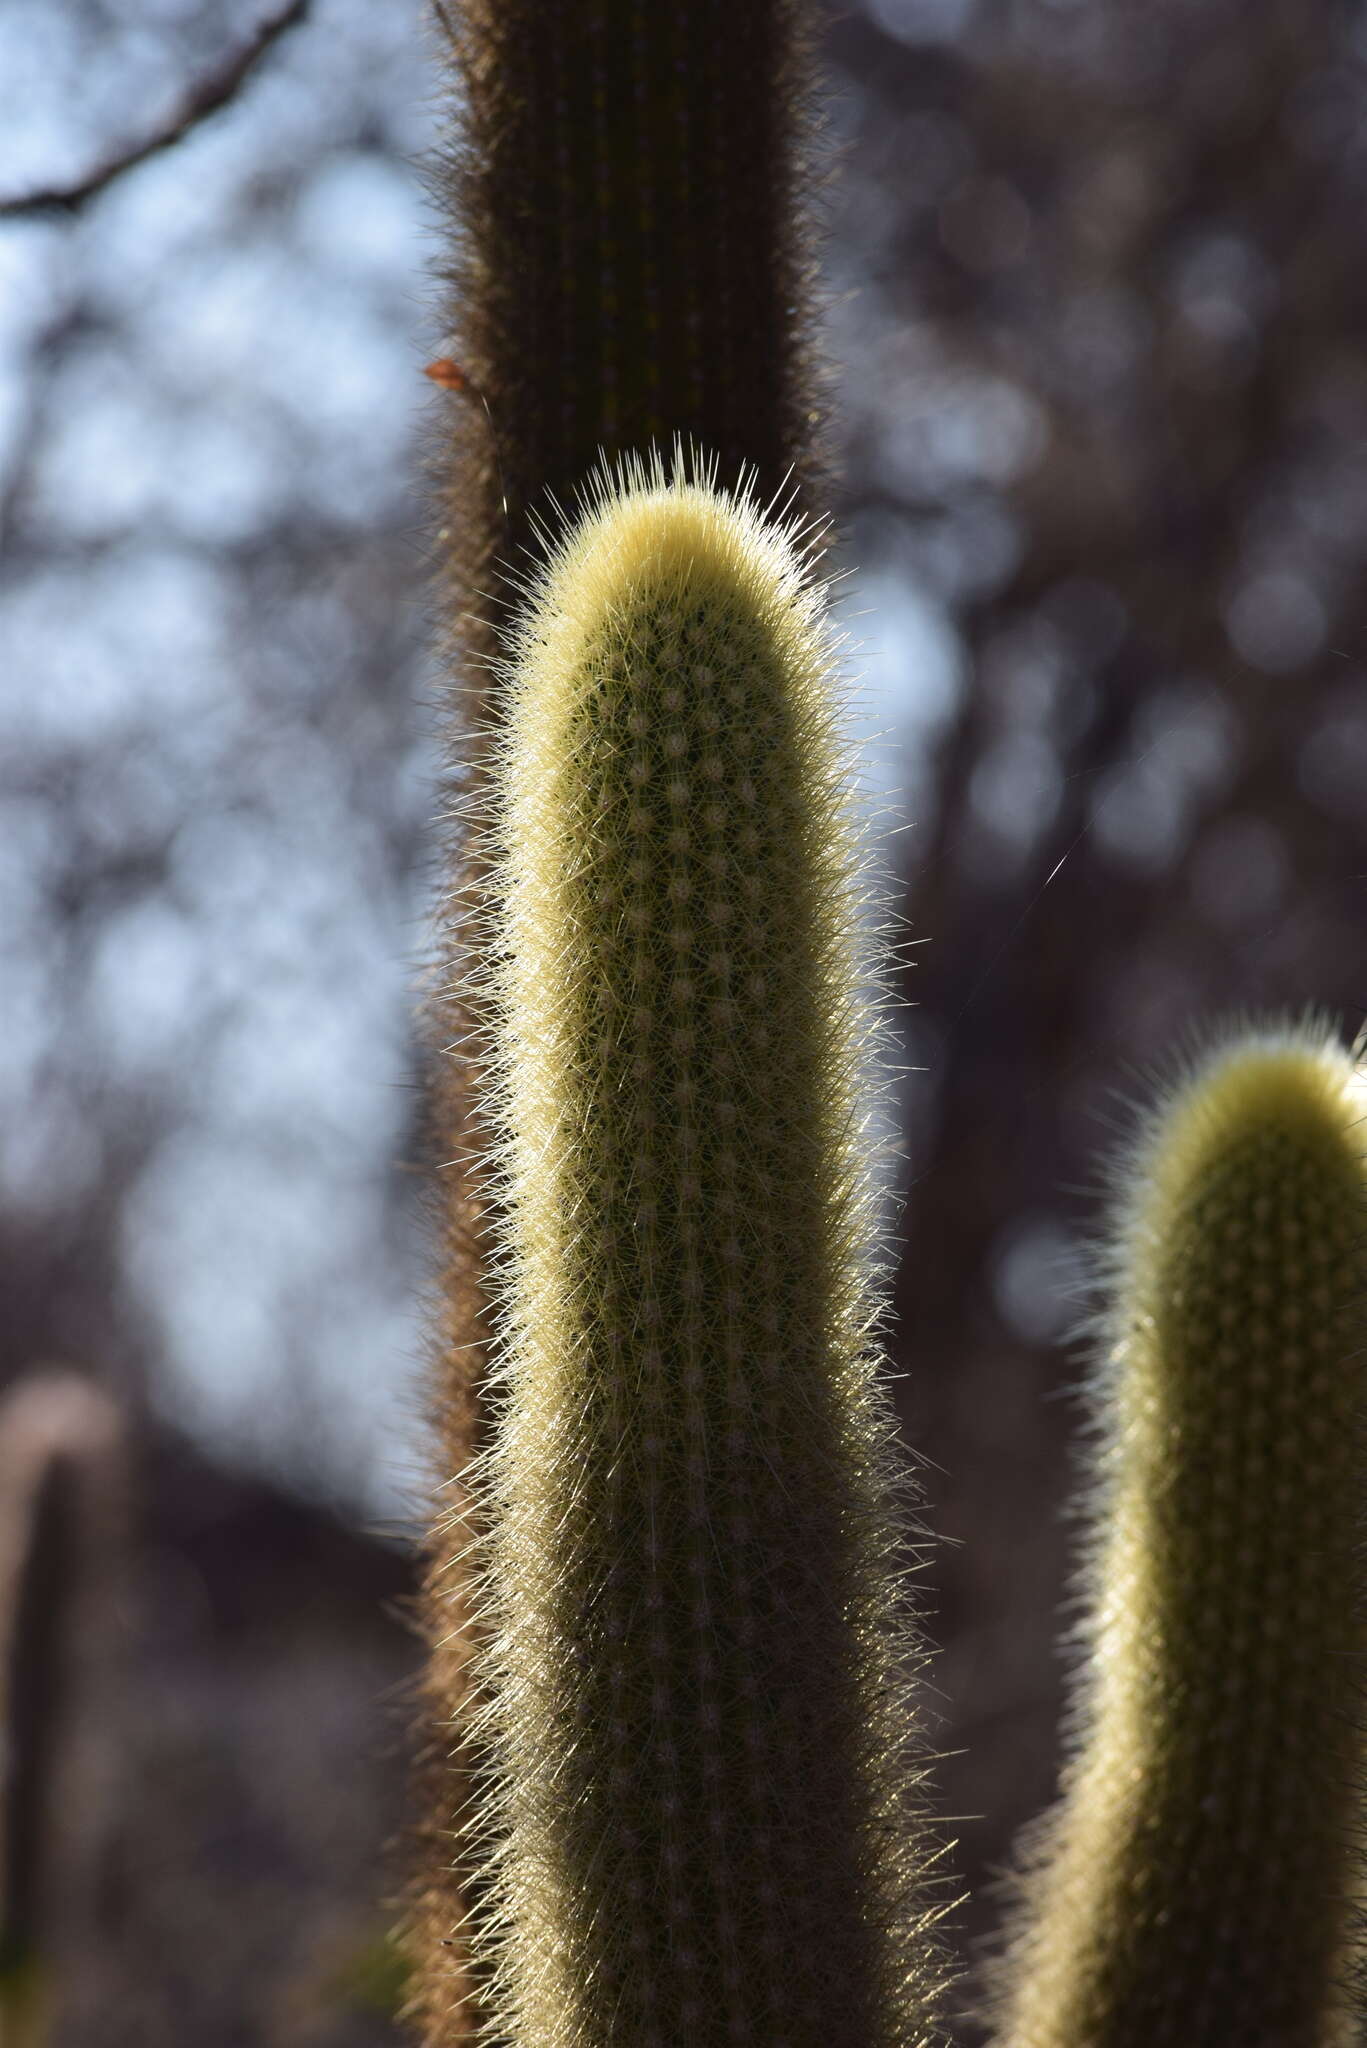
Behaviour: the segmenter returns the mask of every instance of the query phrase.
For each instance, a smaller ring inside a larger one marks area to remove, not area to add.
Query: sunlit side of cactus
[[[507,670],[510,705],[489,822],[493,877],[488,902],[501,1173],[508,1218],[501,1245],[507,1334],[497,1391],[497,1434],[483,1471],[488,1779],[482,1825],[495,1852],[496,1894],[482,1937],[492,1968],[494,2029],[517,2048],[735,2048],[906,2048],[927,2038],[935,1967],[924,1828],[905,1691],[910,1633],[892,1421],[875,1378],[873,1198],[864,1145],[873,1015],[862,997],[861,874],[822,597],[792,533],[675,464],[607,476],[530,591]]]
[[[1350,1057],[1323,1028],[1310,1024],[1237,1036],[1208,1053],[1159,1108],[1123,1170],[1104,1358],[1094,1394],[1097,1430],[1074,1750],[1060,1807],[1035,1834],[998,1988],[1001,2048],[1334,2048],[1360,2038],[1353,2015],[1365,1628],[1358,1558],[1363,1537],[1364,1243],[1367,1233],[1363,1086]]]

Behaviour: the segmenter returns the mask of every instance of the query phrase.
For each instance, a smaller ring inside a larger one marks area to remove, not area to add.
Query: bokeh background
[[[93,1522],[114,1627],[55,1704],[95,1760],[72,1854],[92,1875],[55,1914],[67,2045],[368,2048],[394,2040],[388,1926],[415,1645],[403,1615],[421,1498],[421,1063],[413,1020],[432,886],[439,765],[425,627],[423,437],[440,419],[420,370],[436,347],[426,273],[438,250],[420,166],[439,129],[433,49],[417,0],[314,0],[215,114],[83,203],[0,215],[0,1385],[58,1366],[94,1378],[124,1417],[119,1482]],[[1105,1156],[1147,1072],[1231,1012],[1323,1008],[1356,1032],[1367,994],[1367,31],[1348,0],[870,0],[821,14],[830,150],[825,273],[841,546],[882,849],[907,935],[891,1209],[899,1246],[893,1364],[907,1436],[926,1460],[940,1772],[973,1902],[958,1921],[965,1946],[993,1917],[987,1879],[1053,1784],[1078,1295]],[[5,0],[0,9],[0,202],[77,181],[154,131],[261,19],[222,0]]]

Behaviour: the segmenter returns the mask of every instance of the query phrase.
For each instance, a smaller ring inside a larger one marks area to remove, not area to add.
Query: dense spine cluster
[[[497,1430],[482,1471],[487,1779],[481,1823],[494,1852],[495,1896],[483,1930],[495,2034],[521,2048],[737,2048],[905,2048],[926,2039],[934,1957],[906,1690],[908,1631],[890,1415],[874,1377],[871,1189],[863,1153],[870,1016],[859,995],[861,878],[821,601],[789,533],[709,484],[655,468],[607,478],[530,593],[507,671],[510,699],[490,817],[489,944],[504,1226]]]
[[[1001,2048],[1338,2048],[1361,2038],[1351,2012],[1361,1877],[1362,1657],[1367,1641],[1361,1586],[1367,1098],[1350,1057],[1319,1028],[1307,1026],[1238,1038],[1208,1055],[1152,1120],[1124,1176],[1105,1355],[1095,1395],[1097,1446],[1086,1584],[1085,1661],[1075,1705],[1076,1745],[1060,1804],[1033,1841],[998,1990]]]

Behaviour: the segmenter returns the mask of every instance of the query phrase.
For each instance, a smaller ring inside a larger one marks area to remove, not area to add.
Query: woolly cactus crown
[[[1362,1884],[1355,1811],[1362,1757],[1361,1662],[1367,1639],[1358,1551],[1361,1542],[1364,1246],[1367,1241],[1367,1097],[1351,1056],[1316,1021],[1234,1035],[1205,1053],[1146,1124],[1120,1176],[1101,1369],[1093,1390],[1095,1435],[1074,1738],[1062,1801],[1028,1845],[1010,1949],[998,1972],[1000,2039],[1011,2048],[1222,2048],[1231,2043],[1320,2048],[1357,2039],[1348,1982],[1358,1945],[1354,1893]]]

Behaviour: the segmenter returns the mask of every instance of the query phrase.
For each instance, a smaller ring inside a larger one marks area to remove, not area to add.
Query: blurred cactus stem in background
[[[17,1383],[0,1402],[0,1919],[0,2041],[4,2048],[42,2048],[70,2013],[63,1987],[79,1980],[79,1952],[88,1935],[113,1767],[115,1601],[125,1511],[123,1431],[115,1404],[84,1376],[50,1368]]]
[[[878,1012],[869,999],[868,879],[862,863],[824,597],[799,534],[676,459],[606,472],[531,588],[509,649],[507,712],[488,811],[488,941],[506,1338],[496,1365],[494,1438],[482,1471],[487,1781],[478,1822],[493,1848],[494,1894],[477,1937],[491,1963],[493,2036],[518,2048],[908,2047],[930,2039],[937,1969],[933,1861],[906,1685],[920,1658],[907,1588],[906,1474],[876,1371],[878,1253],[868,1125]]]
[[[1343,2048],[1359,2039],[1364,1617],[1361,1586],[1367,1106],[1360,1070],[1327,1030],[1313,1023],[1231,1037],[1201,1058],[1147,1125],[1122,1173],[1102,1363],[1093,1396],[1096,1437],[1073,1755],[1059,1808],[1039,1827],[1024,1861],[1014,1930],[996,1983],[1001,2048]]]
[[[716,451],[729,473],[752,467],[766,496],[795,470],[800,497],[811,486],[815,437],[812,46],[818,17],[806,0],[451,0],[440,9],[453,76],[455,143],[438,167],[436,186],[447,215],[450,340],[468,397],[444,411],[456,437],[446,554],[460,611],[488,616],[496,562],[517,556],[548,493],[568,504],[598,460],[682,439]]]

